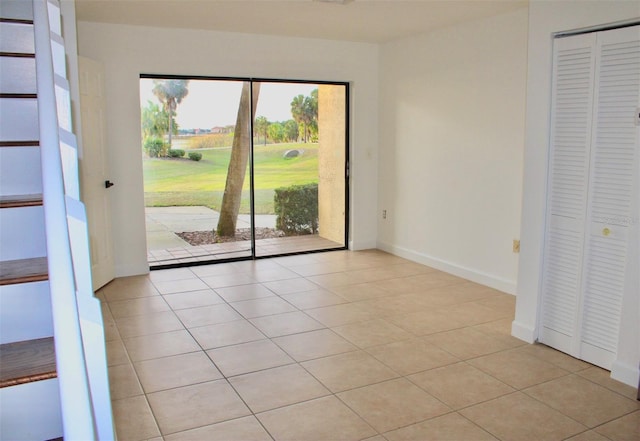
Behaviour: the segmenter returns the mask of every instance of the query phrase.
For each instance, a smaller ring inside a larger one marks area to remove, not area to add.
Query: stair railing
[[[56,358],[62,414],[64,439],[75,440],[114,439],[104,345],[104,332],[99,302],[93,297],[86,218],[84,204],[79,200],[77,148],[76,139],[72,131],[69,86],[66,75],[64,44],[60,27],[60,8],[55,0],[33,0],[39,124],[44,210]]]

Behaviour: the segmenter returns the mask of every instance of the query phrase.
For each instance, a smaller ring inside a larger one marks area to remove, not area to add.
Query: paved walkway
[[[210,230],[216,227],[219,219],[219,212],[203,206],[180,206],[178,207],[145,207],[146,223],[147,247],[148,251],[162,250],[183,247],[191,247],[188,243],[177,236],[174,232],[186,232]],[[255,215],[255,227],[275,228],[276,215]],[[250,215],[239,215],[236,228],[250,228]]]

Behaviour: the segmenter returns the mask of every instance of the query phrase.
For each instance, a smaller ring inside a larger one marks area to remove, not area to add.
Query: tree
[[[253,94],[251,90],[251,83],[245,81],[243,85],[237,117],[230,160],[217,229],[218,236],[231,237],[235,236],[237,219],[239,212],[243,186],[249,157],[251,132],[250,121],[254,119],[260,88],[260,82],[253,83]]]
[[[175,79],[169,80],[153,80],[154,86],[152,91],[162,104],[165,111],[168,115],[169,134],[168,141],[169,147],[170,149],[172,144],[173,124],[173,120],[177,107],[188,94],[188,86],[189,80],[179,80]]]
[[[269,125],[268,132],[270,138],[271,138],[274,143],[279,143],[283,141],[285,136],[284,127],[281,123],[276,122]]]
[[[299,133],[298,124],[293,120],[289,120],[284,123],[284,133],[285,139],[289,142],[293,142],[297,141]]]
[[[266,147],[267,141],[267,132],[270,125],[270,124],[266,117],[262,116],[259,116],[255,119],[254,128],[256,132],[256,135],[263,135],[264,137],[264,144]]]
[[[304,125],[304,96],[301,94],[295,97],[294,97],[291,103],[291,113],[293,118],[298,125]],[[306,128],[303,131],[303,142],[306,142]]]
[[[305,109],[308,122],[307,126],[308,126],[309,133],[311,138],[317,141],[318,135],[318,88],[311,91],[309,98],[307,96]]]
[[[150,138],[163,138],[169,129],[169,118],[164,109],[161,109],[159,105],[152,102],[153,101],[148,101],[146,107],[142,108],[141,115],[141,121],[143,140]],[[177,129],[174,123],[174,134]]]
[[[318,98],[318,90],[314,89],[311,93],[311,96],[305,97],[301,94],[293,98],[291,105],[291,110],[292,116],[297,123],[303,126],[303,142],[308,142],[310,133],[314,123],[317,131]]]

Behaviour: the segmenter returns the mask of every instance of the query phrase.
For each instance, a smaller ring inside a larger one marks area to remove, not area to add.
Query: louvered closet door
[[[592,125],[593,93],[595,58],[595,34],[586,34],[576,37],[557,39],[554,44],[554,59],[550,162],[548,186],[546,238],[542,286],[542,307],[540,341],[576,356],[580,350],[577,338],[579,334],[579,294],[582,275],[583,252]]]
[[[596,45],[595,97],[591,155],[591,169],[583,284],[581,358],[603,367],[610,368],[617,350],[622,300],[624,295],[626,271],[638,271],[637,262],[633,263],[627,260],[630,232],[630,228],[637,228],[637,201],[639,196],[636,179],[640,128],[636,125],[640,104],[640,26],[626,28],[598,33]]]
[[[636,123],[640,106],[640,26],[561,38],[554,41],[554,59],[550,165],[548,188],[545,251],[542,279],[542,307],[540,341],[577,357],[609,369],[615,358],[618,344],[622,300],[625,295],[639,295],[625,291],[625,277],[629,271],[638,272],[638,262],[628,261],[630,230],[638,227],[638,165],[640,129]]]

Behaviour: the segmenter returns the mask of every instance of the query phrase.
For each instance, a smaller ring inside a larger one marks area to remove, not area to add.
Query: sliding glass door
[[[346,124],[347,120],[346,103],[346,85],[284,82],[276,81],[263,81],[258,83],[260,91],[254,126],[254,189],[256,216],[256,257],[345,247],[346,217]],[[267,225],[275,229],[277,237],[262,237],[261,233]]]
[[[153,76],[144,74],[140,79],[142,151],[149,265],[154,268],[340,248],[346,247],[347,195],[346,175],[347,153],[347,84]]]

